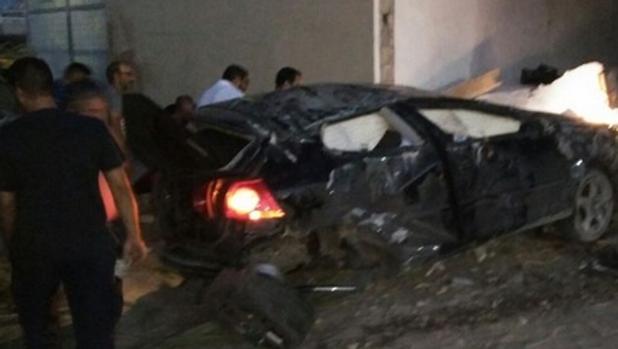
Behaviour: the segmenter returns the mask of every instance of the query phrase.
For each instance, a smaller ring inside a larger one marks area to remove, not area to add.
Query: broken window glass
[[[322,140],[326,148],[333,150],[352,152],[367,152],[377,150],[384,150],[395,149],[407,146],[417,146],[423,143],[422,138],[394,112],[387,107],[375,113],[362,115],[343,121],[324,126],[322,130]]]
[[[519,131],[521,126],[521,122],[517,120],[503,116],[498,116],[483,112],[473,110],[453,109],[424,109],[419,111],[430,121],[443,131],[454,136],[455,139],[459,139],[472,138],[479,139],[515,133]]]

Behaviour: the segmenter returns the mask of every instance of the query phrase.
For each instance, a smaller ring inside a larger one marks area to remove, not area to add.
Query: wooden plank
[[[618,108],[618,68],[613,68],[609,69],[605,68],[604,77],[605,88],[607,92],[608,96],[609,103],[611,108]]]
[[[471,79],[465,81],[447,89],[444,93],[449,96],[469,99],[473,99],[489,92],[501,86],[501,70],[497,68]]]

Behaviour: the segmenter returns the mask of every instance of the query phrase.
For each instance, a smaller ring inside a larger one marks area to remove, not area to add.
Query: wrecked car
[[[613,174],[617,164],[614,131],[606,126],[591,125],[575,118],[550,114],[529,112],[482,102],[434,96],[410,89],[329,84],[305,87],[242,99],[202,108],[196,118],[193,130],[176,137],[165,135],[154,127],[146,148],[143,142],[134,148],[143,160],[161,173],[156,192],[160,223],[171,246],[186,246],[192,250],[204,248],[213,261],[236,263],[247,247],[264,238],[321,235],[323,231],[351,236],[340,230],[350,227],[372,233],[392,249],[403,262],[438,254],[442,248],[468,241],[559,222],[574,239],[593,242],[607,231],[614,212]]]
[[[159,223],[167,243],[163,258],[186,273],[198,275],[213,274],[226,267],[272,263],[285,273],[320,257],[360,266],[409,263],[432,257],[468,242],[555,223],[571,238],[585,242],[597,240],[608,230],[614,214],[614,188],[618,163],[615,130],[565,116],[532,112],[476,101],[443,97],[408,88],[337,84],[321,84],[240,99],[201,108],[189,129],[161,125],[160,119],[143,116],[157,108],[141,96],[126,96],[125,107],[131,110],[127,125],[129,145],[140,159],[159,173],[154,190]]]

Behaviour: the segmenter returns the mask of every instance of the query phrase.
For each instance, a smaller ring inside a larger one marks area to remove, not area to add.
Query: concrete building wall
[[[618,13],[618,2],[612,0],[445,0],[395,0],[395,83],[434,89],[446,86],[496,67],[503,68],[503,75],[506,82],[515,82],[522,67],[535,67],[542,62],[562,68],[569,68],[591,60],[599,60],[612,64],[617,64],[616,21]]]
[[[306,82],[331,81],[370,82],[374,80],[374,0],[270,0],[266,1],[222,0],[108,0],[112,55],[129,54],[136,60],[141,76],[142,90],[161,104],[171,103],[177,95],[187,93],[196,97],[219,77],[226,66],[231,63],[244,64],[251,72],[250,94],[273,89],[275,72],[282,66],[290,65],[303,70]]]

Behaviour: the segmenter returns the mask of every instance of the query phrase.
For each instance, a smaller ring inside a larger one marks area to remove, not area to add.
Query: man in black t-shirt
[[[104,124],[97,120],[63,112],[56,108],[52,95],[52,75],[46,63],[39,59],[27,57],[16,61],[9,70],[9,80],[25,113],[22,117],[0,129],[0,226],[9,250],[12,269],[12,288],[28,348],[48,348],[54,346],[53,339],[48,331],[51,299],[62,282],[68,299],[78,348],[105,349],[113,348],[113,333],[117,316],[118,302],[122,301],[114,283],[115,252],[113,239],[106,229],[106,218],[98,186],[98,174],[102,171],[107,180],[128,232],[128,237],[124,247],[125,258],[134,261],[143,259],[146,252],[139,227],[137,206],[122,166],[123,159]]]

